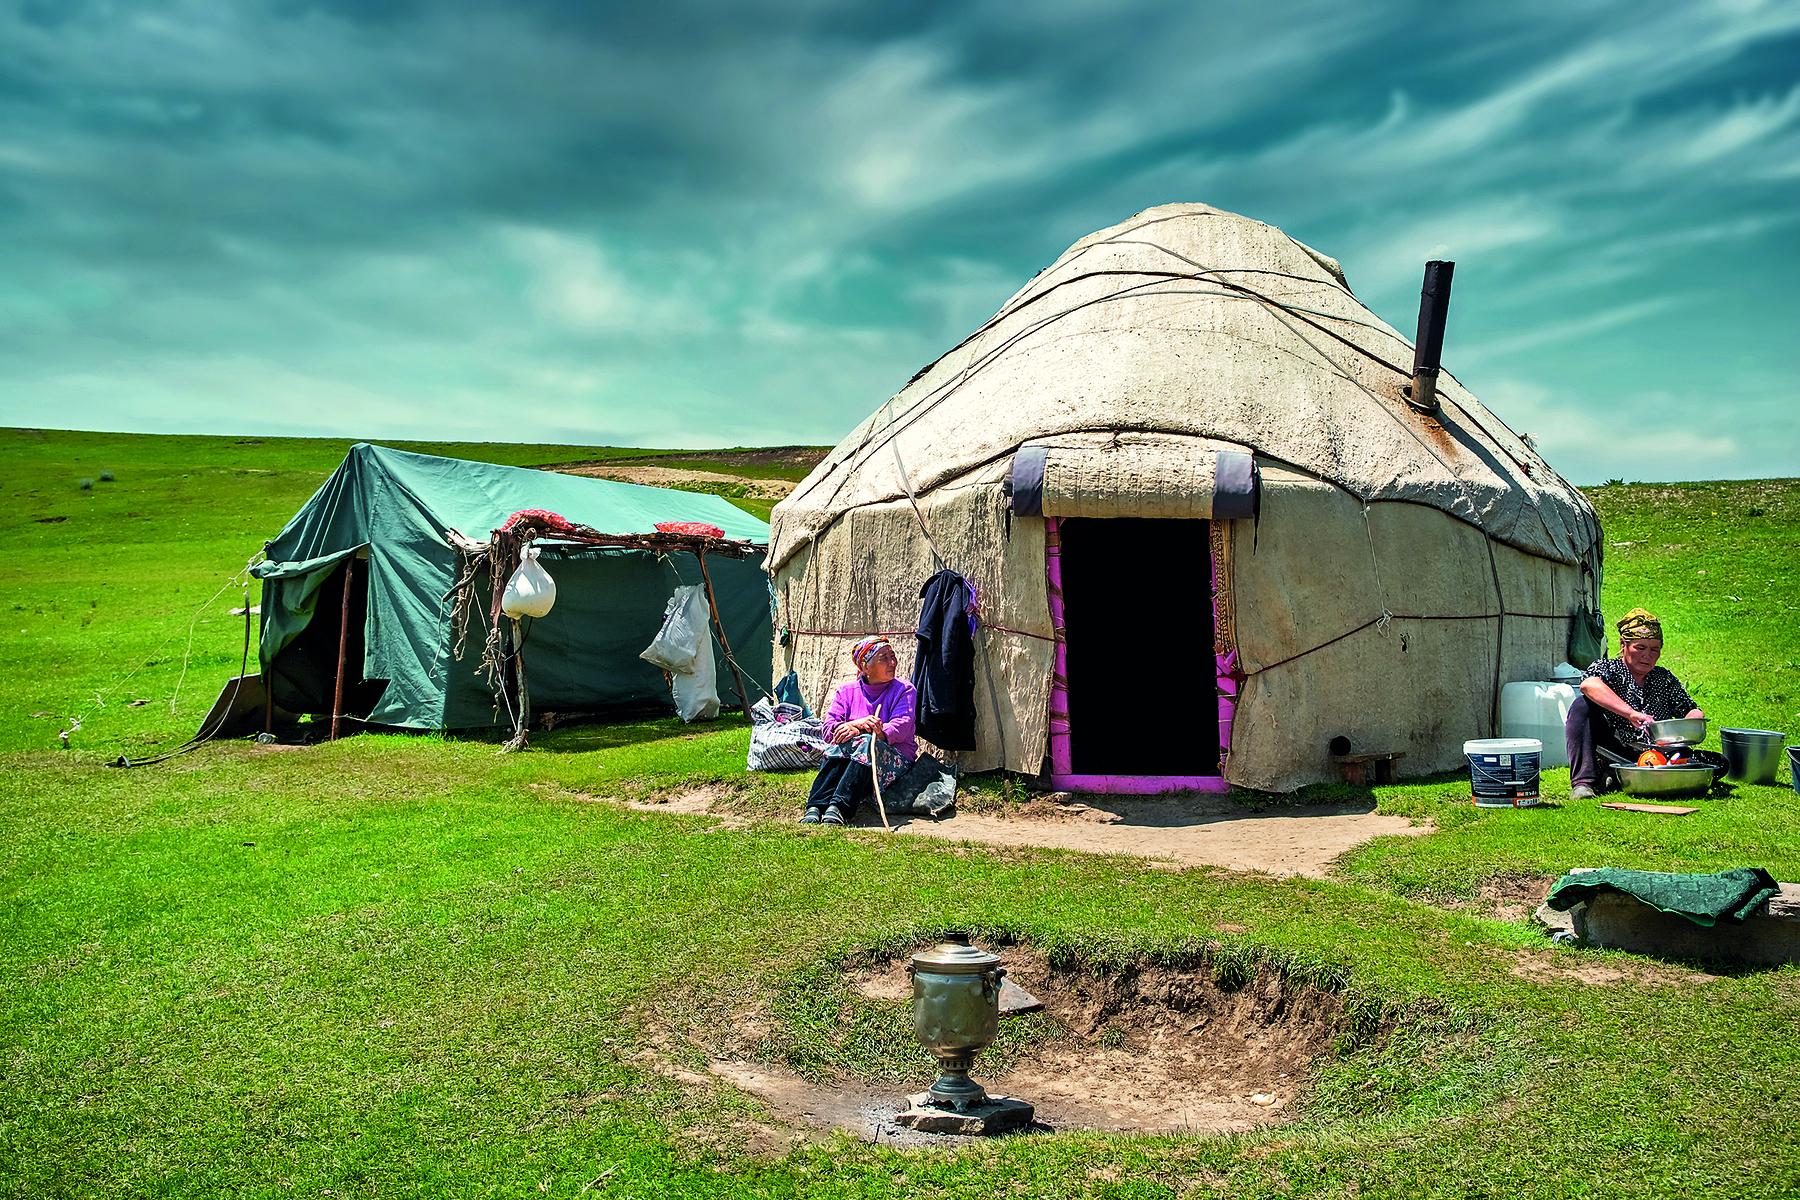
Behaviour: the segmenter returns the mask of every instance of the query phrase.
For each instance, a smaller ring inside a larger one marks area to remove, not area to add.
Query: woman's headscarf
[[[1645,609],[1639,607],[1633,609],[1617,622],[1620,642],[1639,640],[1662,640],[1663,634],[1659,619]]]
[[[853,646],[850,653],[855,667],[860,672],[867,661],[884,648],[891,649],[891,644],[886,637],[876,635],[864,639]]]

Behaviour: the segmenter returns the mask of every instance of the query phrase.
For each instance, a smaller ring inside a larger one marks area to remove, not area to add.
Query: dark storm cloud
[[[1405,328],[1425,256],[1460,260],[1452,367],[1576,476],[1613,473],[1613,413],[1682,410],[1700,390],[1751,420],[1800,381],[1776,327],[1797,243],[1790,202],[1800,169],[1795,4],[1234,5],[1055,3],[867,4],[249,3],[175,0],[165,3],[28,3],[0,13],[0,331],[9,422],[115,427],[720,442],[834,439],[1077,237],[1154,203],[1199,199],[1264,219],[1343,259],[1359,295]],[[1701,474],[1796,472],[1759,441],[1694,430],[1687,458]]]

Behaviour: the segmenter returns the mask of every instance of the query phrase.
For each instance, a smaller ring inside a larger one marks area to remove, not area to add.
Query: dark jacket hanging
[[[975,750],[974,648],[968,613],[969,586],[960,575],[946,569],[928,579],[919,592],[923,600],[917,633],[918,642],[913,681],[917,691],[917,734],[943,750]]]

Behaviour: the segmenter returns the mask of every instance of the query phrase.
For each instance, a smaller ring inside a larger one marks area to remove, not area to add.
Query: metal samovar
[[[938,1059],[940,1074],[927,1093],[930,1104],[964,1112],[987,1101],[986,1089],[968,1076],[976,1055],[995,1040],[998,1030],[999,998],[1004,970],[998,956],[971,945],[967,932],[946,932],[943,943],[911,956],[907,970],[913,981],[913,1014],[918,1041]]]

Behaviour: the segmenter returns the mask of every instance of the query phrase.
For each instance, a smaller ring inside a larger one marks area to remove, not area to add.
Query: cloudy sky
[[[1410,333],[1425,258],[1458,261],[1445,365],[1574,480],[1800,476],[1800,375],[1795,298],[1800,246],[1800,0],[1498,0],[1486,4],[1083,0],[850,3],[843,0],[626,0],[618,5],[525,0],[0,0],[0,423],[43,427],[686,446],[834,441],[1080,236],[1160,202],[1202,201],[1268,221],[1340,260],[1363,302]]]

